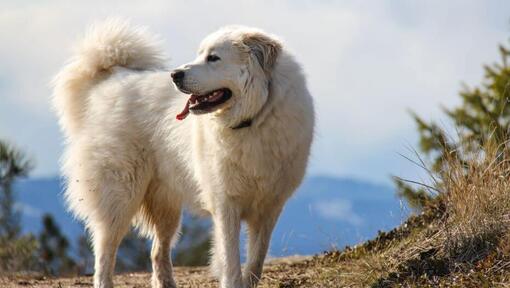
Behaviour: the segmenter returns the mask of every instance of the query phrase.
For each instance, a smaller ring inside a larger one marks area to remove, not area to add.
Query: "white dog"
[[[94,287],[111,287],[117,248],[132,222],[154,239],[151,254],[153,270],[152,287],[174,287],[170,251],[172,239],[178,231],[182,206],[211,215],[214,225],[212,267],[222,287],[254,287],[260,278],[272,231],[284,204],[300,183],[304,175],[313,136],[314,122],[313,104],[300,66],[277,39],[259,30],[243,27],[224,28],[206,38],[201,45],[196,60],[170,73],[155,40],[142,29],[132,27],[121,21],[111,20],[92,28],[81,45],[77,55],[55,78],[54,102],[67,138],[67,147],[63,162],[63,172],[67,179],[66,199],[71,210],[84,221],[92,236],[95,255]],[[240,262],[239,239],[241,221],[246,221],[248,229],[248,258],[242,273]],[[173,87],[171,77],[179,91]],[[184,120],[190,112],[194,115]]]

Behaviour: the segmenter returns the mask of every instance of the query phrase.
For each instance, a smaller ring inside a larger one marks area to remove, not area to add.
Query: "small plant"
[[[428,122],[415,113],[411,113],[417,125],[420,138],[419,142],[421,154],[431,165],[425,165],[421,161],[417,164],[433,173],[440,173],[448,170],[448,166],[453,159],[463,165],[481,156],[488,145],[496,146],[489,149],[501,149],[496,157],[506,159],[510,157],[503,144],[508,140],[510,125],[510,67],[508,63],[510,59],[510,49],[500,45],[499,50],[501,59],[499,63],[485,66],[485,79],[479,87],[472,88],[465,85],[460,93],[461,104],[451,109],[442,108],[456,131],[455,137],[450,137],[449,133],[434,121]],[[422,204],[430,194],[422,187],[416,188],[396,178],[398,195],[408,200],[411,206],[419,210]],[[433,187],[438,190],[444,190],[441,182],[433,181]]]

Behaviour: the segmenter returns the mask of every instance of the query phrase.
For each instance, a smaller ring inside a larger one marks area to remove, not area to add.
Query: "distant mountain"
[[[272,238],[271,254],[275,256],[282,256],[296,254],[312,254],[333,248],[342,248],[346,245],[352,245],[371,238],[376,235],[379,230],[388,230],[398,225],[406,218],[408,214],[391,187],[348,178],[341,178],[318,176],[307,178],[285,207]]]
[[[32,179],[21,180],[15,183],[14,190],[17,194],[17,206],[21,209],[23,214],[22,221],[23,228],[25,232],[38,233],[42,227],[41,216],[45,213],[51,213],[60,227],[63,233],[68,237],[74,240],[75,238],[83,233],[83,229],[80,223],[71,216],[65,209],[62,193],[62,185],[60,179],[56,177],[54,178]]]
[[[335,247],[341,248],[346,245],[351,245],[371,238],[380,230],[388,230],[400,224],[407,216],[400,202],[396,197],[393,189],[387,186],[346,178],[316,176],[307,178],[292,198],[287,203],[273,234],[270,252],[271,256],[283,256],[297,254],[313,254]],[[58,178],[30,179],[17,182],[14,188],[18,197],[18,206],[23,212],[22,223],[25,232],[38,233],[41,228],[41,214],[48,212],[52,214],[64,233],[75,243],[75,239],[83,233],[82,225],[71,217],[64,208],[61,190],[62,185]],[[185,217],[183,221],[188,221],[189,217]]]

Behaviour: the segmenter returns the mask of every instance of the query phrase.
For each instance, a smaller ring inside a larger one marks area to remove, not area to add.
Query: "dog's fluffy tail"
[[[71,136],[81,128],[88,101],[87,97],[89,89],[96,83],[109,76],[114,66],[119,66],[139,70],[152,70],[164,68],[165,59],[159,47],[159,41],[153,36],[147,33],[144,28],[130,26],[128,22],[120,19],[109,19],[104,22],[92,25],[82,41],[78,45],[76,54],[57,76],[54,81],[54,105],[59,115],[61,125],[67,136]]]

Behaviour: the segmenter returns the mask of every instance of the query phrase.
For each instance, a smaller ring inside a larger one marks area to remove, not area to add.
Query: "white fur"
[[[164,58],[155,44],[153,37],[120,21],[108,21],[93,28],[85,38],[75,59],[55,79],[54,103],[67,139],[67,146],[63,161],[63,172],[67,180],[66,199],[70,209],[84,222],[93,236],[95,259],[94,287],[111,287],[116,253],[119,243],[133,222],[154,239],[152,251],[153,271],[153,287],[175,287],[170,257],[170,242],[178,230],[182,206],[211,216],[214,224],[212,268],[219,278],[221,287],[254,287],[260,277],[272,230],[285,203],[299,184],[305,172],[314,126],[313,105],[300,66],[286,50],[279,51],[270,68],[258,63],[249,47],[242,47],[245,37],[251,33],[277,40],[260,31],[241,27],[224,29],[208,37],[202,44],[198,59],[186,67],[195,70],[192,83],[203,90],[229,87],[234,97],[213,113],[190,116],[182,122],[174,119],[189,97],[171,86],[170,72],[164,69]],[[249,236],[248,259],[242,274],[239,256],[239,237],[241,220],[247,222]],[[222,61],[205,73],[205,54],[214,49],[221,51]],[[234,130],[231,126],[247,118],[253,119],[253,126]]]

